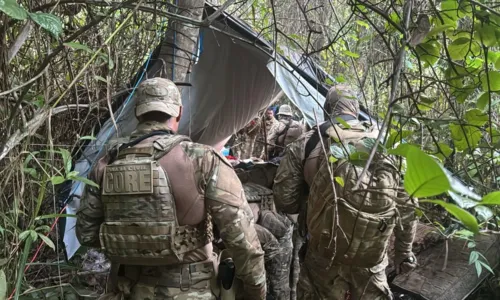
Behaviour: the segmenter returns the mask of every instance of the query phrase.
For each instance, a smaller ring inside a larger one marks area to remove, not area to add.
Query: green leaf
[[[20,257],[19,263],[18,274],[24,274],[24,271],[26,263],[28,259],[28,256],[30,252],[32,243],[32,239],[30,235],[27,236],[24,247],[21,258]],[[17,276],[16,285],[16,293],[15,291],[14,299],[19,299],[19,295],[20,293],[22,280],[24,276]]]
[[[343,55],[344,54],[350,57],[355,58],[359,58],[360,56],[359,54],[352,52],[348,50],[344,50],[346,51],[343,51]]]
[[[326,77],[325,82],[327,85],[333,85],[334,83],[332,79],[328,77]]]
[[[437,204],[445,208],[448,212],[454,216],[464,225],[470,230],[476,234],[479,230],[479,226],[475,217],[467,211],[457,206],[458,205],[451,204],[441,200],[422,200],[419,202],[426,203],[432,203]]]
[[[495,68],[498,70],[500,70],[500,58],[498,58],[495,63]]]
[[[346,81],[344,76],[342,75],[338,75],[340,76],[335,77],[335,79],[338,83],[342,83]]]
[[[462,151],[468,149],[470,144],[471,149],[476,148],[482,136],[481,132],[477,127],[469,126],[465,125],[461,126],[457,124],[449,124],[450,129],[452,138],[455,146],[458,151]]]
[[[442,32],[446,31],[446,30],[455,27],[451,24],[442,24],[444,25],[439,25],[434,27],[427,35],[427,37],[431,37],[436,35]]]
[[[335,181],[342,187],[344,187],[345,184],[343,178],[339,177],[335,177]]]
[[[54,176],[50,178],[52,185],[57,185],[63,183],[65,180],[65,178],[61,176]]]
[[[438,143],[438,145],[441,151],[447,159],[453,152],[453,150],[446,144],[442,143]]]
[[[336,159],[333,155],[329,157],[329,161],[330,163],[334,163],[338,161],[337,157]]]
[[[394,149],[392,149],[388,150],[388,153],[394,155],[398,155],[403,157],[407,157],[409,151],[413,146],[409,144],[400,144],[399,146]]]
[[[489,100],[489,92],[483,92],[477,99],[477,107],[482,110],[483,110],[488,106]]]
[[[351,127],[346,121],[339,117],[336,117],[336,119],[334,119],[344,126],[344,128],[348,129],[352,128]]]
[[[481,263],[478,261],[476,261],[475,264],[475,266],[478,278],[481,275],[482,271]]]
[[[349,160],[353,161],[357,161],[364,160],[362,161],[368,160],[369,156],[369,153],[365,152],[355,152],[349,155]]]
[[[434,41],[430,41],[428,42],[419,44],[416,49],[416,52],[420,60],[424,61],[424,66],[429,67],[427,66],[432,66],[438,61],[440,54],[441,44],[438,42]]]
[[[30,18],[44,29],[51,33],[56,38],[61,34],[63,30],[62,25],[60,18],[52,14],[36,12],[37,13],[29,13]]]
[[[6,276],[2,268],[0,271],[0,299],[7,299],[7,285]]]
[[[4,12],[6,15],[14,19],[20,20],[24,20],[27,18],[27,14],[26,10],[17,3],[16,0],[0,0],[0,11]]]
[[[500,191],[495,191],[497,192],[492,192],[483,197],[480,203],[482,205],[500,205]]]
[[[413,132],[408,130],[398,131],[394,130],[390,135],[387,141],[386,142],[386,148],[392,148],[394,145],[395,144],[401,141],[411,135]]]
[[[495,92],[500,91],[500,72],[496,71],[490,71],[488,72],[490,88],[488,88],[488,82],[487,78],[486,73],[481,76],[480,80],[484,91],[488,91]]]
[[[43,225],[41,226],[40,226],[36,228],[35,229],[36,232],[41,233],[39,232],[44,232],[46,233],[50,231],[51,230],[49,226],[47,225]]]
[[[495,275],[494,271],[491,268],[488,264],[484,262],[479,260],[478,262],[486,269],[492,274]]]
[[[405,175],[404,186],[406,191],[412,196],[417,198],[435,196],[443,193],[447,191],[451,188],[449,181],[441,166],[433,159],[428,155],[416,147],[412,147],[408,149],[407,158],[407,171]]]
[[[73,178],[73,180],[78,181],[80,181],[88,185],[93,186],[99,188],[99,185],[96,183],[84,177],[77,176]]]
[[[457,0],[446,0],[441,3],[441,11],[440,15],[442,16],[444,22],[448,24],[455,24],[459,17],[458,12],[459,5]]]
[[[497,44],[497,40],[496,36],[495,29],[492,25],[484,23],[483,24],[479,24],[475,27],[476,31],[479,35],[479,37],[483,44],[488,47],[492,47],[496,45]]]
[[[44,235],[39,233],[38,236],[42,239],[45,244],[46,244],[55,251],[55,246],[52,240],[48,237]]]
[[[22,242],[23,241],[30,235],[30,230],[27,230],[19,234],[19,238]]]
[[[38,233],[34,230],[29,230],[30,235],[33,241],[36,241],[37,237],[38,237]]]
[[[474,263],[478,260],[479,256],[477,251],[471,251],[469,258],[469,265]]]
[[[367,29],[369,29],[370,25],[366,22],[359,20],[354,21],[359,25],[365,27]]]
[[[91,54],[95,53],[87,46],[76,42],[70,42],[62,44],[68,47],[72,48],[76,50],[82,50],[87,52]]]
[[[76,177],[79,173],[78,171],[72,171],[68,173],[66,177],[68,179],[72,179]]]
[[[464,38],[459,38],[451,43],[450,45],[449,43],[448,49],[451,59],[456,60],[463,60],[469,51],[470,47],[470,42],[472,41],[468,38],[462,37]]]
[[[23,168],[23,172],[28,174],[34,178],[36,179],[37,177],[37,173],[36,169],[32,168]]]
[[[62,156],[65,170],[66,174],[68,174],[71,170],[72,166],[72,162],[71,155],[69,151],[65,149],[59,148],[60,152]]]
[[[469,124],[478,126],[482,126],[487,123],[489,118],[487,113],[483,113],[480,109],[474,108],[476,109],[471,109],[467,111],[465,115],[465,119],[467,122]]]

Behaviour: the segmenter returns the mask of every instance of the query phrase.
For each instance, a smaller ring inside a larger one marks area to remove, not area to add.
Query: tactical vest
[[[361,267],[371,268],[382,262],[387,252],[390,237],[396,224],[396,200],[399,181],[399,172],[389,159],[376,154],[358,189],[354,190],[355,184],[364,167],[345,160],[340,160],[333,165],[333,176],[342,178],[344,182],[343,186],[336,182],[334,184],[335,190],[334,192],[327,166],[328,162],[322,154],[318,162],[318,171],[311,182],[307,208],[307,225],[310,239],[308,248],[322,257],[329,259],[334,262]]]
[[[146,140],[137,147],[118,148],[115,159],[105,167],[102,182],[101,197],[104,207],[104,221],[100,229],[100,240],[103,250],[112,261],[130,265],[167,265],[179,263],[184,253],[201,248],[211,242],[211,222],[208,216],[199,226],[179,226],[176,215],[176,205],[168,175],[159,163],[159,159],[167,154],[177,145],[181,142],[189,139],[183,136],[163,135]]]

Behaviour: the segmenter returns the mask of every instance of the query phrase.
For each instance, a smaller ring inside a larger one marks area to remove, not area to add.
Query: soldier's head
[[[274,112],[272,108],[270,106],[266,111],[266,118],[267,120],[271,120],[274,116]]]
[[[335,117],[341,115],[350,115],[358,118],[360,110],[359,103],[355,93],[351,87],[344,85],[338,85],[331,87],[327,94],[325,101],[324,107],[325,111],[324,116],[326,120],[330,117]]]
[[[135,96],[136,100],[135,114],[139,121],[139,122],[152,121],[156,121],[168,125],[172,130],[177,131],[182,112],[182,105],[180,92],[175,84],[171,81],[167,79],[156,77],[144,81],[139,85]]]
[[[279,109],[278,114],[279,119],[287,119],[287,120],[291,119],[293,115],[291,107],[289,105],[283,104],[285,105],[281,105]]]

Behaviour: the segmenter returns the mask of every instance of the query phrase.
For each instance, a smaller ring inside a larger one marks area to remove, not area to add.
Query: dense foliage
[[[484,258],[474,250],[473,235],[482,232],[498,232],[498,215],[500,171],[500,5],[492,1],[454,0],[437,1],[411,0],[372,1],[348,0],[256,0],[252,1],[230,1],[226,11],[243,19],[274,44],[276,52],[284,54],[291,49],[317,60],[335,80],[327,79],[326,84],[343,83],[357,87],[364,108],[382,124],[384,136],[372,142],[381,146],[372,148],[406,157],[405,189],[412,195],[426,200],[418,210],[425,222],[434,223],[443,236],[468,239],[472,261],[480,274],[483,268],[491,270]],[[129,81],[160,40],[169,18],[176,18],[171,5],[165,1],[120,1],[74,0],[62,1],[0,0],[0,171],[0,239],[3,246],[0,251],[0,298],[16,289],[16,294],[37,285],[34,279],[61,273],[61,264],[49,264],[62,260],[61,240],[50,227],[61,212],[55,189],[67,180],[85,180],[71,170],[71,152],[77,151],[84,140],[92,138],[92,127],[113,108],[112,98],[126,91]],[[45,263],[35,265],[23,276],[25,267],[41,242],[47,245],[41,253]],[[364,165],[369,154],[343,153],[352,157],[363,158]],[[453,223],[464,225],[451,231],[444,229]],[[432,207],[439,207],[450,213],[444,216]]]

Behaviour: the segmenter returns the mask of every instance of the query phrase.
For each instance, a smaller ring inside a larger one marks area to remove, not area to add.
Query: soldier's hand
[[[405,273],[409,272],[417,267],[417,260],[413,252],[408,253],[410,254],[396,254],[395,260],[396,274]]]

